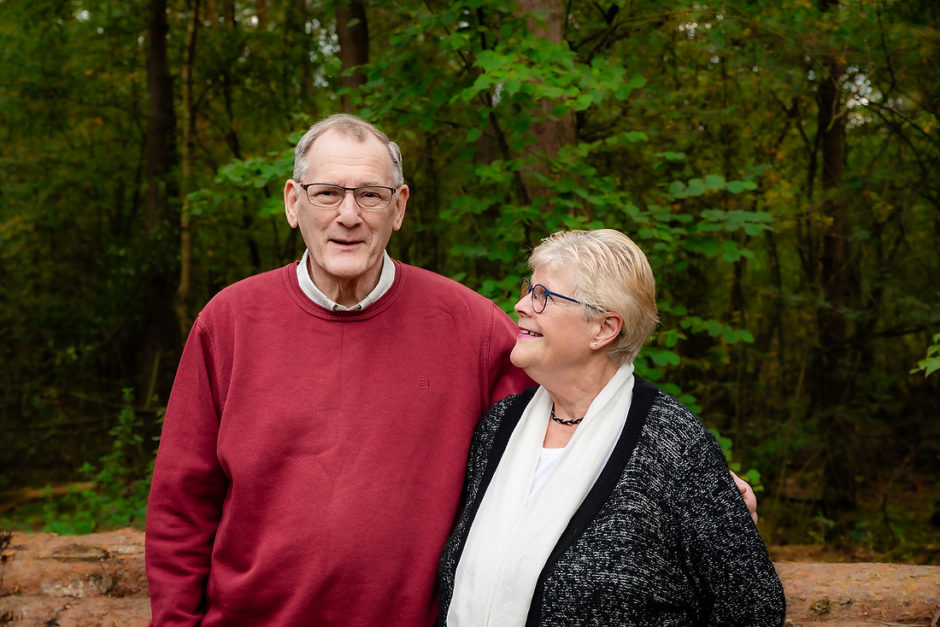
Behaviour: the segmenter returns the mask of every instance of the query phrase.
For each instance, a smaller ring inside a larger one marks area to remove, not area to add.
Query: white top
[[[552,469],[556,464],[564,451],[564,447],[552,448],[547,448],[543,447],[541,451],[529,493],[529,500],[534,495],[545,482]]]

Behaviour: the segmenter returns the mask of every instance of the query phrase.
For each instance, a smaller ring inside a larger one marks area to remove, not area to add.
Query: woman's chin
[[[510,360],[512,364],[521,369],[525,370],[526,368],[531,362],[526,353],[525,349],[520,347],[518,341],[516,345],[510,353]]]

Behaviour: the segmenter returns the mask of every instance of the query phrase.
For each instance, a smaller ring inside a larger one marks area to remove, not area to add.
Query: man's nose
[[[360,220],[360,210],[352,191],[347,190],[343,199],[338,207],[338,220],[345,225],[350,226],[357,224]]]

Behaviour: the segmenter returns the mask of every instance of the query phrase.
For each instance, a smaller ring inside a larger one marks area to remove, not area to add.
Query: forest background
[[[847,557],[940,563],[940,374],[940,229],[940,4],[930,0],[775,0],[574,2],[558,0],[353,0],[0,0],[0,346],[0,527],[79,533],[143,522],[149,474],[176,362],[194,316],[213,294],[237,279],[299,259],[303,241],[283,217],[282,189],[290,173],[293,144],[312,121],[345,110],[375,123],[403,146],[405,177],[412,190],[405,225],[390,243],[391,256],[456,278],[509,309],[529,250],[543,236],[558,229],[610,227],[625,231],[645,250],[657,275],[662,324],[638,360],[637,369],[694,408],[717,433],[733,465],[759,487],[761,532],[768,544],[825,544]]]

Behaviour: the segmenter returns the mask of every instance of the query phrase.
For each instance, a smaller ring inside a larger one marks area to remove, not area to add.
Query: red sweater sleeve
[[[493,307],[495,311],[492,335],[490,345],[490,364],[488,370],[491,376],[489,388],[490,396],[487,407],[508,396],[518,393],[531,386],[536,385],[524,372],[512,364],[510,360],[510,355],[515,345],[518,326],[501,310],[494,303]]]
[[[220,410],[213,380],[214,370],[210,337],[197,320],[187,341],[176,376],[166,413],[149,497],[145,541],[145,560],[151,600],[152,625],[197,625],[202,618],[213,541],[219,522],[228,482],[216,454]]]

